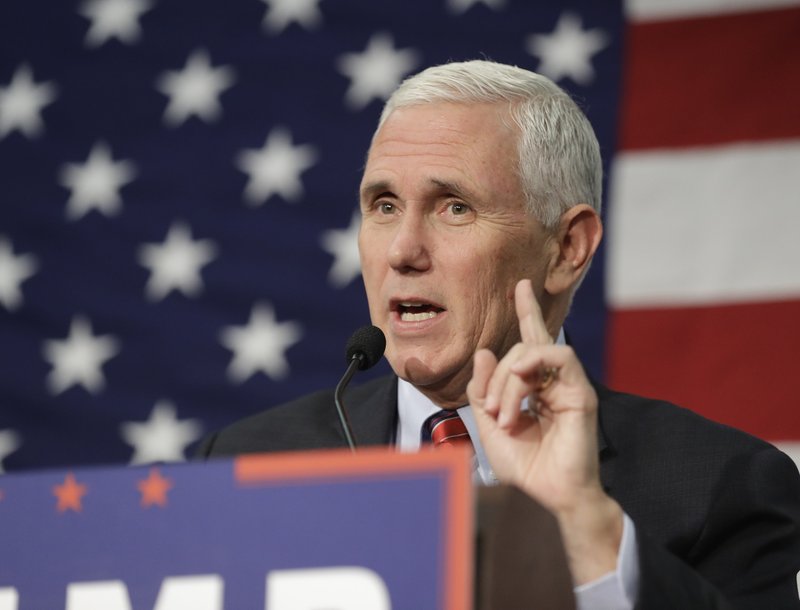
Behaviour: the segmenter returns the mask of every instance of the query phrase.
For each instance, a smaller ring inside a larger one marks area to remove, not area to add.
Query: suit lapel
[[[356,445],[391,445],[394,439],[397,421],[397,376],[391,375],[373,380],[346,392],[343,400],[348,413]]]
[[[602,485],[606,493],[610,493],[613,488],[615,475],[616,458],[616,451],[609,435],[609,410],[607,407],[610,401],[608,394],[608,390],[600,384],[592,381],[592,383],[598,396],[598,447],[600,467],[600,476]]]

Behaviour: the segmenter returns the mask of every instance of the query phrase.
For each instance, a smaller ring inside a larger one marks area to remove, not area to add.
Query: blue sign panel
[[[468,609],[471,605],[471,563],[472,499],[466,455],[455,451],[403,455],[385,450],[366,450],[354,455],[341,451],[244,457],[207,463],[151,467],[88,469],[0,477],[0,610],[187,610],[257,609],[275,610],[363,610],[439,608]]]

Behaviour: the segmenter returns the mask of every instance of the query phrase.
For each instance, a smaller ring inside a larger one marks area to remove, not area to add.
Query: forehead
[[[427,184],[430,188],[459,184],[465,189],[482,191],[519,190],[517,145],[518,135],[510,120],[506,106],[495,104],[472,104],[433,103],[400,108],[392,112],[376,134],[369,153],[362,183],[362,192],[372,190],[377,184]]]

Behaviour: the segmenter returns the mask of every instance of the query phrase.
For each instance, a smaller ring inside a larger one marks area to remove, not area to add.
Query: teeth
[[[415,322],[427,320],[432,318],[439,314],[435,311],[427,311],[419,313],[405,312],[401,313],[400,317],[402,321],[411,322]]]

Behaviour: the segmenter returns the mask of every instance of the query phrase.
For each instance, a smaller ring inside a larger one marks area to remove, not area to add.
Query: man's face
[[[531,278],[537,294],[541,293],[547,266],[546,251],[552,246],[540,224],[525,212],[521,186],[515,170],[518,160],[516,131],[502,121],[503,106],[438,103],[402,108],[393,112],[375,137],[361,184],[360,203],[363,216],[359,239],[361,262],[372,322],[383,330],[387,339],[386,356],[395,372],[415,385],[441,406],[453,406],[465,403],[465,389],[471,375],[472,357],[477,349],[487,347],[501,357],[518,339],[519,334],[513,301],[514,288],[518,279]]]

